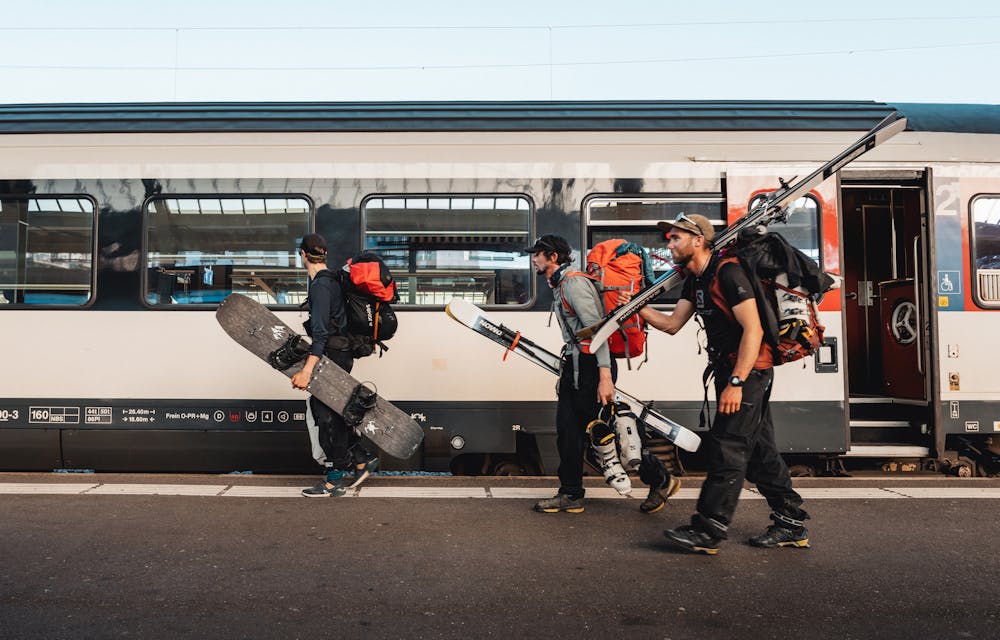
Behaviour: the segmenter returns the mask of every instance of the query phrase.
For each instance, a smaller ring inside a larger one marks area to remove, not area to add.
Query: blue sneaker
[[[379,466],[379,458],[376,455],[365,462],[362,467],[355,467],[353,478],[347,488],[355,488],[361,485],[372,473],[376,472]]]
[[[344,485],[343,479],[331,483],[323,479],[313,487],[301,490],[302,495],[306,497],[339,497],[347,494],[347,489]]]

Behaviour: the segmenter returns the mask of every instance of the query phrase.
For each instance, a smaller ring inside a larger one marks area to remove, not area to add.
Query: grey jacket
[[[565,353],[574,352],[574,362],[578,353],[590,353],[590,340],[578,341],[575,336],[577,331],[600,321],[604,316],[604,304],[593,281],[586,277],[580,276],[566,277],[567,272],[574,271],[569,265],[564,265],[554,273],[549,280],[549,284],[553,291],[553,310],[558,318],[565,344]],[[599,367],[611,368],[610,349],[605,341],[594,353]]]

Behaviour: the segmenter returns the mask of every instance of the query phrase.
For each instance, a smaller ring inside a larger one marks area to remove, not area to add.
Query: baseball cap
[[[657,223],[657,227],[665,233],[667,233],[674,228],[701,236],[710,242],[714,239],[715,231],[710,221],[704,216],[697,214],[693,214],[689,215],[682,212],[677,215],[674,221],[661,221]]]
[[[524,253],[533,254],[541,252],[552,253],[556,253],[561,256],[566,256],[571,253],[571,249],[567,241],[563,238],[557,235],[551,234],[546,234],[537,238],[532,246],[524,249]]]

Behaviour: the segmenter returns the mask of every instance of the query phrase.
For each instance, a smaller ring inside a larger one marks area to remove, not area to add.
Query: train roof
[[[308,132],[581,131],[809,131],[866,130],[896,109],[906,115],[910,131],[1000,134],[1000,105],[962,104],[890,103],[861,101],[578,101],[574,102],[379,102],[335,103],[108,103],[0,105],[0,133],[154,133],[205,132]]]

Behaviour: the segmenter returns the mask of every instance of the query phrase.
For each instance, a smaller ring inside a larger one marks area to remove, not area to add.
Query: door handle
[[[924,371],[922,356],[922,333],[923,329],[921,319],[921,309],[920,282],[919,272],[920,262],[918,253],[921,234],[918,233],[914,240],[913,258],[914,262],[914,298],[916,318],[916,336],[917,358],[917,370],[923,377]]]

